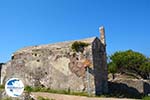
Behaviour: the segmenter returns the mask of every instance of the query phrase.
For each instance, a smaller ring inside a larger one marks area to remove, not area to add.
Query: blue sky
[[[46,44],[63,41],[70,40],[80,39],[95,36],[99,36],[99,26],[104,25],[106,33],[107,45],[107,52],[109,56],[116,51],[120,50],[124,50],[131,49],[142,53],[149,57],[150,55],[150,0],[0,0],[0,33],[1,37],[0,42],[0,62],[5,62],[9,60],[12,53],[21,48],[34,45]]]

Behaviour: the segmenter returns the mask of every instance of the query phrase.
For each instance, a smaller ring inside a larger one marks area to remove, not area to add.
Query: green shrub
[[[44,98],[40,96],[36,99],[41,100],[54,100],[56,99],[52,99]]]
[[[42,88],[40,87],[36,87],[32,88],[33,90],[33,92],[42,92]]]
[[[150,100],[150,96],[146,96],[141,100]]]
[[[44,98],[40,96],[36,99],[41,100],[50,100],[48,98]]]
[[[30,92],[34,91],[32,90],[34,89],[30,86],[26,86],[25,89],[25,91]]]
[[[0,85],[0,89],[4,89],[6,87],[4,85]]]
[[[84,51],[84,47],[86,47],[90,44],[88,43],[77,41],[75,41],[72,45],[71,47],[74,51],[79,52],[83,52]]]
[[[69,94],[73,95],[82,96],[88,96],[88,93],[84,92],[72,92]]]

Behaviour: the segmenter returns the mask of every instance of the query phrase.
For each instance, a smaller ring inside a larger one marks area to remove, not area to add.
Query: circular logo
[[[21,95],[23,93],[24,89],[24,85],[22,81],[17,78],[12,78],[8,80],[5,85],[5,90],[8,95],[12,97],[17,97]]]

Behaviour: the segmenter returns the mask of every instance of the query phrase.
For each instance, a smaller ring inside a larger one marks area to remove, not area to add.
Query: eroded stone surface
[[[53,44],[37,46],[23,48],[23,49],[19,50],[13,54],[12,59],[12,60],[4,65],[3,64],[2,70],[2,74],[1,81],[3,84],[7,81],[6,80],[12,77],[20,78],[23,82],[25,85],[36,86],[43,86],[48,88],[66,90],[71,89],[69,90],[76,91],[87,91],[88,81],[86,71],[86,67],[89,67],[90,69],[89,75],[91,92],[95,93],[95,90],[100,93],[107,91],[107,70],[105,54],[105,45],[104,47],[99,39],[95,37],[91,38],[90,38],[82,40],[77,40],[83,42],[90,44],[86,47],[84,47],[84,51],[82,52],[77,52],[73,51],[71,47],[72,45],[75,41],[65,42]],[[94,89],[96,88],[94,87],[98,88],[100,89]]]

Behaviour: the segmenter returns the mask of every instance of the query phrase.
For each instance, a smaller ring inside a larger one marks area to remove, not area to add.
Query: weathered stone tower
[[[100,43],[98,39],[97,42],[93,42],[92,48],[93,54],[93,60],[95,75],[95,89],[96,95],[99,95],[103,93],[107,93],[108,92],[107,81],[107,67],[106,52],[106,48],[105,35],[105,31],[103,26],[99,28],[100,34],[101,34],[100,39]]]
[[[103,45],[106,46],[105,31],[104,26],[101,26],[99,29],[100,35],[100,39]]]
[[[102,45],[103,49],[101,52],[103,54],[101,55],[102,59],[102,64],[103,68],[102,66],[102,72],[104,76],[102,77],[103,79],[102,78],[103,84],[103,89],[104,87],[103,91],[104,89],[103,93],[107,93],[108,91],[108,87],[107,86],[108,84],[106,80],[108,79],[108,75],[107,62],[107,57],[106,48],[106,44],[105,31],[104,26],[103,26],[99,28],[100,32],[101,36],[100,34],[100,39],[102,43],[103,47]]]
[[[80,40],[70,41],[52,44],[36,46],[27,47],[20,50],[19,50],[13,54],[12,58],[9,62],[2,66],[1,75],[1,83],[5,85],[6,80],[13,77],[19,78],[23,81],[25,85],[34,86],[43,86],[47,88],[62,90],[80,91],[86,92],[90,90],[91,93],[98,95],[105,93],[107,93],[108,90],[107,85],[107,74],[106,53],[106,49],[105,34],[104,27],[100,27],[99,31],[100,31],[101,35],[100,39],[96,37],[88,38]]]

